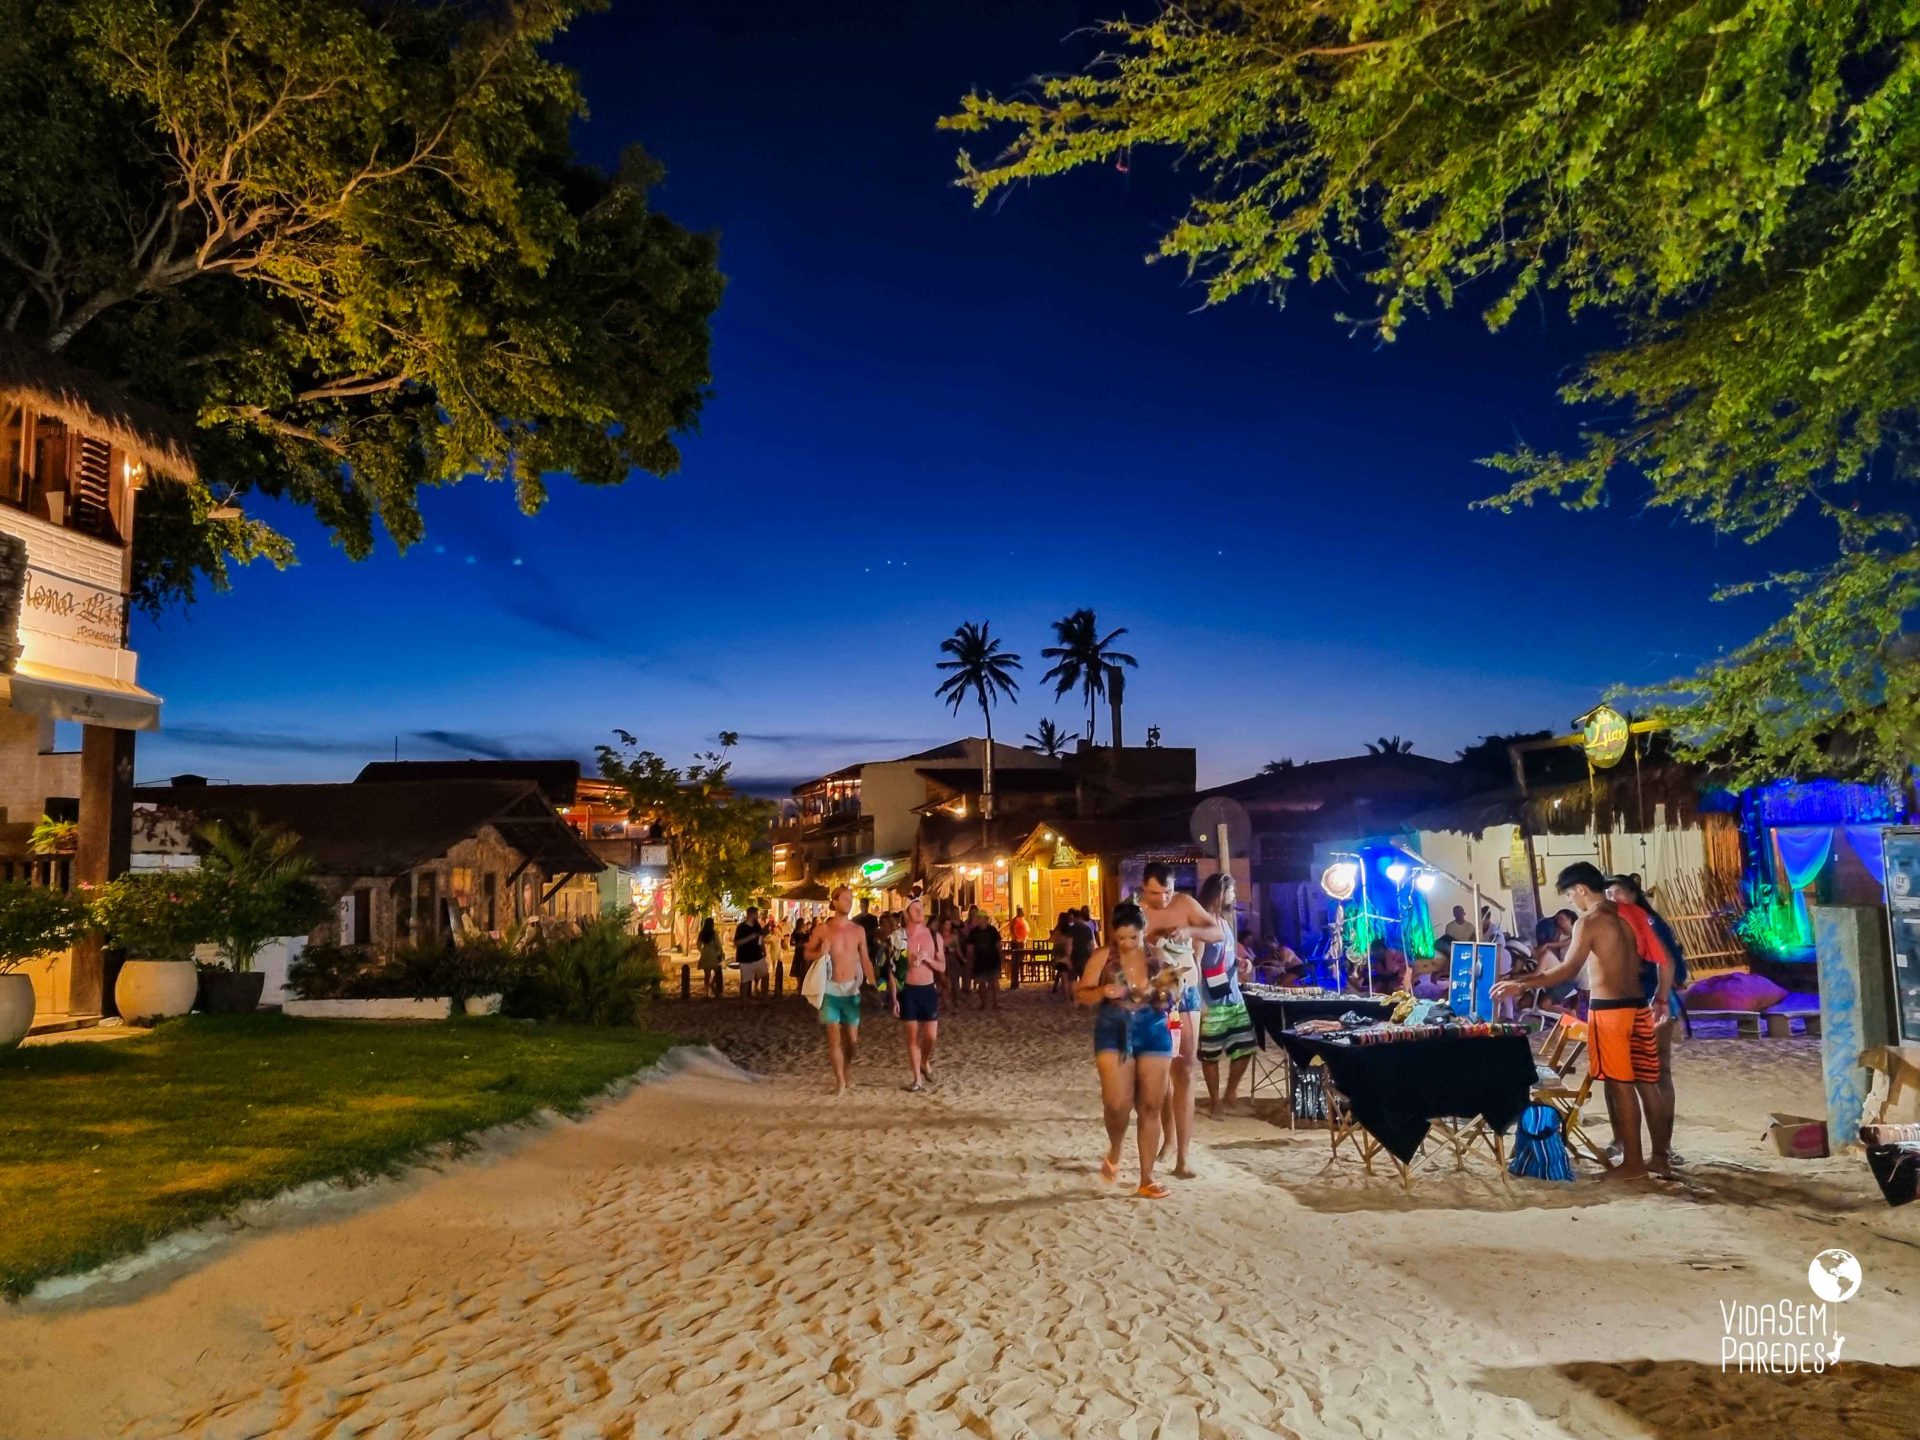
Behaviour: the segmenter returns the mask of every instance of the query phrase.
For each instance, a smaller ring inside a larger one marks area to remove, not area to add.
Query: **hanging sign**
[[[873,881],[885,873],[889,867],[889,862],[883,859],[869,859],[861,865],[859,872],[862,878],[868,881]]]
[[[1583,727],[1583,747],[1591,764],[1596,768],[1605,769],[1617,764],[1626,752],[1629,736],[1629,724],[1626,718],[1611,707],[1603,705],[1590,712]]]

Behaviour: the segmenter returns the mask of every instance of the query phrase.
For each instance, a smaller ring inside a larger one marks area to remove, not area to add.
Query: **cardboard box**
[[[1780,1155],[1789,1158],[1824,1158],[1830,1154],[1827,1124],[1824,1120],[1775,1112],[1770,1115],[1771,1122],[1766,1133]]]

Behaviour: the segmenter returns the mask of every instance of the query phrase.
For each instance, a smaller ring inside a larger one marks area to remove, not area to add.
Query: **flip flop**
[[[908,1093],[923,1093],[924,1088],[920,1083],[916,1082],[903,1087],[903,1090]]]
[[[1156,1200],[1170,1197],[1171,1191],[1165,1186],[1157,1182],[1150,1182],[1140,1186],[1136,1192],[1137,1197]]]
[[[1117,1163],[1103,1157],[1100,1163],[1100,1174],[1104,1183],[1113,1184],[1117,1179],[1118,1168]]]

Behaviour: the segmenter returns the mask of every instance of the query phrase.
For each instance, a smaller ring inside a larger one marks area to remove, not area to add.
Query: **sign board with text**
[[[123,646],[126,618],[126,599],[121,594],[29,564],[22,601],[20,629],[86,645],[115,650]]]

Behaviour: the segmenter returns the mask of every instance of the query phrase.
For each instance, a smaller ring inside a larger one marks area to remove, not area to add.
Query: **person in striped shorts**
[[[1236,930],[1235,885],[1231,874],[1217,873],[1205,881],[1198,896],[1201,907],[1222,927],[1223,939],[1205,945],[1200,962],[1202,1011],[1197,1055],[1209,1094],[1209,1117],[1219,1119],[1225,1107],[1232,1104],[1258,1043],[1239,985],[1251,977],[1251,962],[1239,959]],[[1225,1091],[1221,1091],[1219,1069],[1223,1056],[1229,1063]]]

